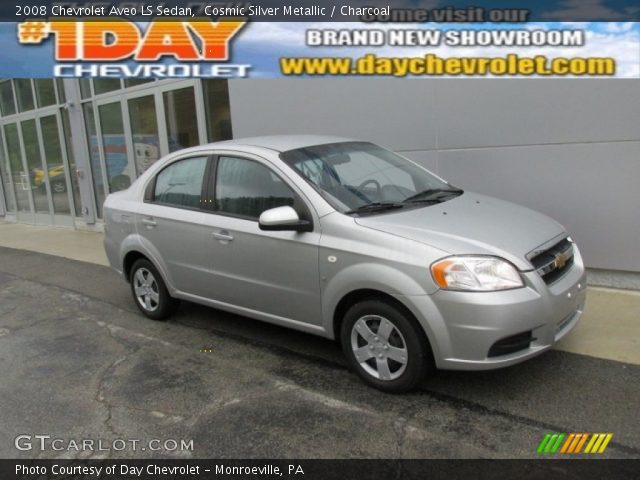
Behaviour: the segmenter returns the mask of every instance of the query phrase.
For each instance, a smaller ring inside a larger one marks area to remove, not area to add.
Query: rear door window
[[[207,157],[197,157],[181,160],[173,163],[165,168],[157,175],[154,189],[153,202],[178,207],[196,209],[202,207],[202,190],[204,177],[207,164]]]

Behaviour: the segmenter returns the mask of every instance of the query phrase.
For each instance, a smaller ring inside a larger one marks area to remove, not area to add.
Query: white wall
[[[230,80],[231,112],[234,137],[286,133],[333,134],[370,140],[402,153],[426,166],[456,185],[523,204],[548,214],[564,224],[581,247],[588,266],[593,268],[640,272],[640,80],[394,80],[350,79],[306,80]]]

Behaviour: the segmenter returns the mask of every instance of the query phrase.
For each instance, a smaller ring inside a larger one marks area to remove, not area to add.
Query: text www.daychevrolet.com
[[[429,54],[419,57],[381,57],[374,54],[367,54],[359,58],[343,57],[280,57],[280,66],[282,74],[288,76],[349,76],[353,75],[402,77],[409,76],[587,76],[614,76],[616,71],[615,59],[608,57],[555,57],[551,58],[541,55],[529,57],[510,54],[499,57],[443,57],[433,54]]]

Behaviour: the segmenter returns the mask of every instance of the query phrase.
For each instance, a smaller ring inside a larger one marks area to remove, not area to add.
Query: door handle
[[[221,242],[228,242],[233,241],[234,237],[228,232],[223,230],[224,231],[217,232],[213,232],[212,234],[213,238],[220,241]]]
[[[141,222],[148,228],[153,228],[157,226],[157,222],[152,218],[151,217],[147,218],[143,218]]]

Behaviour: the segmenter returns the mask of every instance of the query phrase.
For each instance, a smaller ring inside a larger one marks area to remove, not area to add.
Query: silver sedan
[[[489,369],[515,364],[547,350],[577,324],[585,303],[585,268],[578,248],[561,225],[540,213],[494,198],[462,190],[407,159],[371,143],[325,136],[274,136],[219,142],[176,152],[156,162],[126,190],[109,195],[104,206],[106,251],[111,265],[130,283],[134,301],[145,316],[158,320],[170,315],[180,298],[339,341],[354,372],[371,385],[387,391],[406,391],[416,387],[434,369]]]

